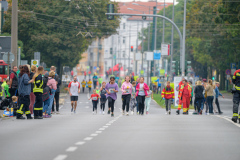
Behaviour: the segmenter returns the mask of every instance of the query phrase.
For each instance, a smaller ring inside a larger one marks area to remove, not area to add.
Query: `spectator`
[[[13,66],[13,68],[11,72],[9,78],[10,76],[10,81],[9,85],[10,91],[9,89],[11,97],[15,95],[18,96],[17,94],[18,84],[19,84],[18,81],[18,77],[16,71],[17,73],[18,69],[17,66]],[[26,71],[25,69],[23,73],[27,72]],[[27,76],[24,76],[24,80],[26,77]],[[26,65],[25,67],[27,67]]]
[[[50,98],[50,103],[48,107],[47,112],[46,118],[51,118],[52,114],[51,116],[52,105],[54,100],[55,93],[57,88],[56,80],[54,79],[55,75],[55,72],[54,71],[50,71],[49,74],[47,85],[48,86],[49,86],[51,90],[51,94],[49,98]]]
[[[33,106],[35,102],[35,96],[33,92],[33,89],[34,85],[32,82],[31,86],[30,101],[29,109],[30,109],[31,114],[33,114]],[[33,77],[36,72],[37,67],[34,65],[31,66],[30,79],[33,79]]]

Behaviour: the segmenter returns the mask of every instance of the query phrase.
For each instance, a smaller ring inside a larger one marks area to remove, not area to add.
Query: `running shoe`
[[[102,114],[104,115],[105,113],[103,110]]]
[[[58,112],[57,110],[56,114],[60,114],[59,110]]]
[[[238,117],[232,117],[232,121],[235,123],[237,123]]]
[[[73,112],[73,108],[71,108],[71,112]]]
[[[168,113],[168,111],[166,111],[165,114],[166,116]]]
[[[111,117],[114,117],[114,114],[112,112]]]
[[[126,115],[129,116],[129,114],[130,113],[126,112]]]
[[[180,113],[179,109],[178,111],[177,109],[176,114],[179,115]]]
[[[171,110],[170,111],[169,109],[168,114],[171,115]]]
[[[138,110],[137,115],[139,115],[139,111]]]
[[[76,114],[76,110],[74,110],[74,114]]]
[[[135,112],[131,111],[131,115],[135,114],[133,113]]]
[[[125,115],[125,112],[123,110],[122,115]]]
[[[110,114],[110,110],[108,110],[108,114]]]

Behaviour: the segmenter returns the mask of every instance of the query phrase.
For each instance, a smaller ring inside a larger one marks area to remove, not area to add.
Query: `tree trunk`
[[[217,68],[216,73],[216,81],[219,82],[219,70]]]
[[[225,90],[225,71],[221,71],[220,76],[220,90]]]

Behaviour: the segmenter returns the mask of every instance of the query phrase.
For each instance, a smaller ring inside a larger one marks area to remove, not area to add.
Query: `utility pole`
[[[18,64],[17,65],[18,57],[17,59],[18,55],[18,43],[17,45],[18,37],[18,0],[12,0],[12,11],[11,28],[11,52],[13,53],[14,57],[15,57],[13,62],[13,66],[17,66]]]
[[[97,54],[97,67],[101,68],[99,66],[99,60],[100,52],[99,54],[100,41],[102,39],[98,37],[98,41]],[[96,71],[99,72],[99,71],[100,70]]]
[[[136,45],[136,49],[135,58],[138,51],[138,31],[139,25],[139,21],[137,21],[137,38]],[[137,61],[135,59],[135,74],[137,74]]]
[[[155,35],[154,46],[154,50],[156,50],[157,38],[157,18],[156,16],[155,23]],[[157,14],[157,0],[156,1],[156,6],[155,11],[156,9],[155,14]],[[155,61],[154,63],[154,74],[153,74],[155,77],[155,67],[156,69],[155,65]],[[153,59],[153,61],[154,61],[154,60]]]
[[[172,24],[172,28],[171,41],[171,55],[170,70],[170,78],[172,75],[172,68],[173,54],[173,49],[174,43],[173,45],[174,41],[173,43],[174,33],[174,27]],[[176,0],[173,0],[173,4],[172,19],[173,23],[174,21],[174,7],[175,3],[174,5],[175,1]]]
[[[143,30],[144,32],[143,27],[144,29],[143,23],[143,19],[142,22],[142,61],[141,70],[143,70],[143,61],[144,47],[144,35]]]
[[[182,46],[183,44],[182,53],[182,76],[185,76],[185,44],[186,30],[186,6],[187,0],[184,0],[184,14],[183,29],[183,39],[182,44],[183,42]]]
[[[130,70],[130,54],[131,50],[130,52],[131,48],[130,50],[131,46],[131,25],[129,25],[129,59],[128,66],[128,70]]]
[[[164,39],[165,37],[165,19],[163,19],[163,26],[162,39],[162,43],[166,42],[165,41]],[[162,63],[163,61],[162,65],[162,70],[163,69],[165,69],[165,66],[164,68],[165,65],[163,65],[164,64],[166,63],[164,63],[164,59],[162,56]],[[164,1],[164,7],[163,12],[163,16],[165,16],[165,0]],[[159,68],[159,63],[158,65]],[[157,61],[159,62],[159,60]],[[167,70],[168,69],[166,69],[166,70]]]
[[[20,66],[21,56],[21,47],[18,47],[18,63]]]
[[[113,40],[114,42],[113,37],[114,36],[110,36],[112,37],[112,45],[111,43],[112,49],[112,76],[113,74],[113,65],[114,67],[113,62],[114,57],[113,50]]]

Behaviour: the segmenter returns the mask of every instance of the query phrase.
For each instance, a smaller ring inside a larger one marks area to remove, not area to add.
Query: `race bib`
[[[96,101],[98,98],[96,97],[94,97],[91,99]]]
[[[130,90],[129,89],[125,89],[126,93],[130,93]]]
[[[109,92],[111,93],[114,93],[114,88],[109,88]]]

